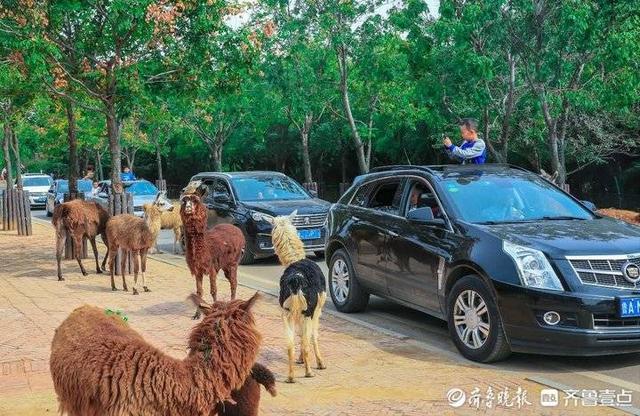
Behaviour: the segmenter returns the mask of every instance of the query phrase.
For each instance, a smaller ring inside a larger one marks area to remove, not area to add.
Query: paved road
[[[555,356],[544,356],[525,354],[513,354],[508,360],[487,366],[517,373],[533,381],[559,389],[594,390],[612,389],[619,393],[624,389],[633,392],[633,408],[627,410],[640,416],[640,354],[631,354],[600,357],[582,358]],[[427,349],[446,354],[449,358],[462,362],[466,361],[457,352],[448,335],[446,323],[423,313],[412,310],[377,297],[373,297],[367,310],[363,313],[350,315],[346,317],[361,324],[380,328],[399,337],[404,337],[417,340]],[[239,282],[270,293],[276,292],[282,268],[275,259],[266,259],[249,266],[241,266],[240,271]],[[159,248],[166,253],[155,256],[169,262],[183,262],[182,257],[171,254],[172,250],[173,234],[169,231],[162,231],[159,240]],[[44,211],[36,211],[34,216],[45,220]],[[323,260],[317,259],[326,275],[327,267]],[[329,301],[326,308],[335,311],[335,307]],[[491,383],[491,379],[484,382]]]

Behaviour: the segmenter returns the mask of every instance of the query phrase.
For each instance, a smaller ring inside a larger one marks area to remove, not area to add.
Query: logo
[[[310,221],[309,217],[305,217],[304,222],[305,225],[309,225]]]
[[[466,401],[466,393],[462,389],[456,388],[451,388],[447,393],[447,398],[448,402],[451,407],[458,408],[464,405]]]
[[[625,279],[631,283],[637,283],[640,279],[640,267],[636,264],[628,262],[622,267],[622,271]]]
[[[558,390],[554,389],[542,389],[540,395],[540,400],[541,406],[546,407],[554,407],[558,405],[559,401],[559,397]]]

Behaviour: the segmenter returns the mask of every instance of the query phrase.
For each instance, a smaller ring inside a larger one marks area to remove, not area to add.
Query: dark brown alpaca
[[[203,278],[205,274],[209,275],[211,296],[216,302],[217,296],[216,278],[219,270],[223,270],[226,278],[229,282],[231,287],[231,300],[235,299],[237,284],[237,269],[245,244],[244,235],[238,227],[228,224],[221,224],[207,230],[207,209],[201,201],[201,195],[205,192],[201,190],[199,194],[184,195],[181,199],[181,207],[180,212],[184,228],[186,244],[186,260],[191,273],[196,281],[196,291],[198,296],[202,296]],[[200,316],[197,310],[194,319]]]
[[[234,390],[231,394],[232,401],[226,401],[218,405],[218,416],[257,416],[259,413],[259,405],[261,393],[260,385],[263,385],[268,392],[274,397],[277,395],[275,384],[275,378],[272,372],[262,364],[255,363],[251,371],[250,375],[239,390]]]
[[[65,245],[66,238],[71,236],[76,258],[82,273],[86,277],[87,273],[81,261],[81,250],[83,237],[88,238],[91,243],[96,263],[96,273],[102,273],[98,258],[98,253],[95,239],[97,235],[102,235],[103,242],[107,243],[105,231],[106,224],[109,218],[108,212],[98,204],[94,202],[87,202],[80,200],[75,200],[63,203],[55,207],[53,215],[52,222],[56,232],[56,256],[58,281],[64,280],[61,269],[62,252]]]
[[[194,295],[193,298],[205,314],[205,318],[192,329],[188,342],[189,354],[181,361],[165,354],[148,343],[118,316],[108,315],[101,309],[91,306],[84,306],[77,309],[56,329],[52,344],[50,362],[51,373],[61,412],[71,416],[112,416],[133,415],[166,416],[215,416],[219,404],[231,397],[232,391],[240,389],[249,375],[256,358],[261,338],[257,330],[251,309],[258,297],[257,293],[247,301],[238,300],[208,305]]]

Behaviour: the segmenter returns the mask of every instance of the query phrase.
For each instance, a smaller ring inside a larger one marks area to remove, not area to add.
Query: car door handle
[[[388,231],[386,231],[388,235],[394,237],[398,237],[398,233],[396,233],[392,231],[386,230]]]

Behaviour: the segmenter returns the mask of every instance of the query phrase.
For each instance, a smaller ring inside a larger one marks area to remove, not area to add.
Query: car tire
[[[487,363],[499,361],[508,357],[511,352],[510,348],[496,303],[492,294],[480,277],[475,275],[469,275],[462,278],[455,283],[447,296],[447,317],[449,332],[454,343],[461,354],[468,359],[478,362]]]
[[[349,256],[345,250],[341,249],[335,252],[331,257],[329,265],[329,289],[332,300],[337,310],[341,312],[348,313],[360,312],[364,310],[368,304],[370,295],[367,291],[362,288],[357,279]]]
[[[249,248],[245,248],[241,257],[240,262],[241,265],[249,265],[254,263],[256,259],[254,254],[253,254]]]

